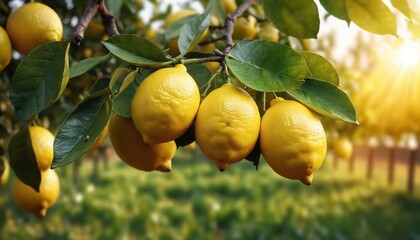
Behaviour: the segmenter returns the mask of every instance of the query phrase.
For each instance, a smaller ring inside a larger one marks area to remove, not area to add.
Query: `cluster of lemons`
[[[63,27],[60,19],[56,12],[48,6],[41,3],[27,3],[17,9],[9,15],[6,26],[6,30],[0,26],[0,71],[3,71],[7,67],[11,60],[12,56],[12,49],[14,49],[22,54],[26,55],[41,44],[51,41],[57,41],[61,40],[63,32]]]
[[[29,132],[31,145],[41,174],[41,181],[39,187],[39,192],[35,191],[34,189],[23,182],[19,178],[15,178],[12,187],[13,196],[17,204],[23,209],[32,213],[38,217],[44,217],[48,208],[50,208],[56,201],[59,195],[60,187],[59,179],[55,171],[50,168],[53,160],[53,150],[54,138],[53,134],[43,127],[37,126],[29,126]]]
[[[51,41],[57,41],[61,40],[63,32],[62,22],[56,12],[48,6],[41,3],[28,3],[23,5],[10,14],[7,20],[6,29],[0,27],[0,71],[3,71],[11,61],[13,49],[22,54],[26,55],[41,44]],[[18,206],[27,211],[32,212],[35,216],[40,217],[45,216],[47,209],[55,203],[59,194],[60,185],[58,176],[54,170],[50,169],[53,159],[53,148],[54,136],[47,129],[37,126],[29,126],[29,133],[31,146],[26,146],[32,148],[41,174],[41,179],[38,192],[28,185],[23,182],[17,177],[15,178],[12,186],[13,196]],[[8,181],[10,168],[6,159],[2,158],[0,161],[0,186],[4,185]]]
[[[245,90],[230,83],[225,84],[209,93],[205,98],[201,100],[199,90],[194,80],[188,73],[184,65],[179,64],[174,67],[159,69],[147,77],[139,86],[132,101],[131,108],[132,118],[124,118],[113,113],[110,120],[109,134],[111,142],[117,155],[124,161],[135,168],[145,171],[159,171],[166,172],[171,170],[171,161],[176,151],[176,145],[175,141],[193,127],[195,135],[195,141],[205,155],[222,171],[226,170],[229,166],[240,161],[248,156],[258,144],[264,157],[273,170],[286,178],[298,180],[305,184],[310,184],[314,173],[321,165],[324,160],[326,152],[326,137],[322,124],[315,114],[299,102],[277,98],[271,101],[271,105],[262,117],[254,100]]]
[[[59,178],[54,170],[50,168],[53,160],[53,155],[54,135],[48,130],[40,126],[31,126],[28,128],[29,132],[29,139],[22,139],[22,141],[31,142],[23,147],[31,148],[26,151],[33,151],[41,176],[41,180],[38,192],[28,185],[23,182],[17,177],[14,180],[12,187],[13,196],[17,204],[23,209],[34,214],[36,217],[44,217],[47,211],[56,201],[58,197],[60,189],[60,185]],[[1,157],[0,162],[0,186],[5,185],[8,181],[10,169],[7,159]],[[107,135],[108,129],[108,124],[95,142],[85,153],[91,153],[101,145]],[[16,137],[26,137],[21,135]]]

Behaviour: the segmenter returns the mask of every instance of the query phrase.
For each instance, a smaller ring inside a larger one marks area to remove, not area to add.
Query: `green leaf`
[[[316,38],[319,31],[320,20],[319,18],[317,6],[313,0],[262,0],[263,8],[265,12],[267,17],[279,30],[288,35],[293,36],[299,38]]]
[[[164,37],[165,41],[168,41],[174,38],[175,38],[179,37],[183,27],[188,21],[196,15],[189,15],[178,20],[171,24],[166,31],[165,30]]]
[[[15,135],[11,139],[9,143],[9,149],[8,147],[10,165],[17,177],[24,183],[32,187],[35,191],[39,192],[39,187],[41,180],[41,174],[32,145],[29,129],[28,127],[24,127]]]
[[[122,6],[122,0],[106,0],[106,5],[108,9],[112,14],[113,15],[117,17],[120,15],[120,11]]]
[[[108,61],[112,56],[111,54],[107,54],[107,55],[96,57],[89,58],[82,60],[70,67],[70,78],[73,78],[81,75],[87,72],[91,69],[100,64]]]
[[[346,9],[350,18],[354,23],[360,27],[365,30],[373,33],[382,35],[389,34],[396,35],[397,27],[396,21],[394,16],[388,7],[380,0],[345,0]]]
[[[299,53],[288,47],[279,43],[263,40],[257,40],[253,41],[240,41],[232,50],[229,56],[235,59],[227,58],[226,62],[229,68],[232,72],[242,83],[251,88],[259,91],[274,92],[287,91],[299,87],[303,82],[302,80],[310,76],[305,59]]]
[[[135,93],[140,83],[154,71],[150,69],[140,69],[140,71],[135,73],[135,81],[132,81],[123,92],[121,92],[117,95],[114,96],[113,101],[113,108],[112,110],[118,115],[123,117],[130,118],[131,116],[131,103]],[[115,86],[116,89],[119,89],[122,85],[124,81],[122,80],[117,82]]]
[[[357,123],[356,113],[354,107],[346,93],[333,84],[325,81],[313,79],[306,79],[305,83],[301,85],[299,89],[293,90],[288,92],[290,95],[308,107],[317,112],[323,115],[338,119],[341,119],[347,122],[353,123]]]
[[[131,71],[131,72],[127,74],[127,75],[124,79],[122,84],[118,91],[117,95],[123,92],[124,92],[124,91],[135,79],[135,77],[137,73],[137,71]]]
[[[186,65],[188,73],[193,77],[197,84],[200,90],[208,81],[209,81],[212,76],[212,74],[210,70],[208,68],[201,64],[189,64],[187,65]]]
[[[93,145],[102,132],[108,122],[111,112],[111,102],[109,99],[109,95],[97,92],[95,96],[91,96],[82,101],[75,109],[72,113],[69,114],[60,127],[54,142],[54,159],[52,164],[52,168],[60,167],[70,163],[77,159]]]
[[[326,11],[337,18],[346,21],[349,25],[351,21],[347,13],[347,11],[344,0],[320,0],[321,5],[325,8]]]
[[[198,44],[204,35],[204,34],[210,25],[212,15],[212,11],[199,15],[193,17],[183,26],[178,42],[178,46],[181,53],[183,55],[195,48]]]
[[[311,52],[305,51],[301,51],[300,54],[304,57],[312,76],[311,78],[319,79],[322,80],[330,82],[336,85],[340,84],[339,83],[339,78],[335,68],[334,67],[329,61],[320,55]]]
[[[130,69],[126,68],[119,68],[115,70],[111,78],[111,80],[109,84],[109,88],[113,90],[114,93],[114,90],[118,90],[118,88],[116,89],[114,89],[115,84],[122,78],[126,76],[130,71]]]
[[[68,53],[70,44],[68,42],[48,42],[38,47],[34,50],[22,60],[12,78],[10,86],[10,99],[13,105],[18,118],[28,117],[36,114],[48,107],[56,101],[66,86],[69,79],[69,72]]]
[[[210,0],[207,5],[205,10],[206,12],[213,11],[213,16],[215,16],[218,21],[218,22],[223,24],[226,17],[226,14],[223,6],[220,0]]]
[[[411,19],[411,13],[410,8],[408,2],[410,0],[391,0],[391,3],[393,7],[397,9],[402,13],[408,18]]]
[[[168,60],[164,53],[158,46],[151,42],[134,34],[123,34],[114,36],[103,42],[105,46],[112,54],[125,61],[131,64],[141,67],[159,67],[163,65],[161,64],[168,61]]]
[[[102,91],[106,89],[108,90],[106,91],[111,91],[109,87],[110,79],[105,77],[103,78],[97,79],[92,86],[89,91],[89,94],[94,95],[92,94],[97,94],[97,93]]]

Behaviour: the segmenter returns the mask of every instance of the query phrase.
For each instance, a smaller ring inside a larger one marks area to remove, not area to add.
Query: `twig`
[[[221,37],[208,40],[200,43],[200,45],[203,45],[221,40],[226,40],[226,47],[223,52],[217,49],[213,50],[216,56],[207,57],[198,59],[192,59],[184,60],[184,63],[202,63],[207,62],[216,61],[224,65],[224,61],[226,56],[233,48],[234,44],[232,36],[235,22],[238,17],[244,14],[250,6],[258,0],[246,0],[243,4],[238,7],[232,14],[228,15],[225,21],[225,32]],[[222,28],[224,27],[219,27]]]
[[[223,36],[224,36],[227,45],[225,50],[224,53],[227,54],[230,52],[234,45],[233,39],[232,36],[234,28],[234,24],[236,20],[239,16],[243,15],[246,10],[253,4],[258,0],[246,0],[243,4],[238,7],[232,14],[228,15],[225,21],[226,30]]]
[[[119,34],[115,21],[115,17],[109,12],[103,0],[89,0],[84,12],[77,25],[76,25],[74,33],[72,35],[72,42],[77,45],[81,45],[80,44],[84,37],[85,32],[88,26],[95,15],[99,12],[102,19],[102,24],[104,25],[106,33],[110,36],[117,35]]]
[[[88,26],[92,19],[96,14],[98,10],[98,1],[101,1],[99,0],[89,0],[84,12],[77,25],[76,25],[74,33],[72,35],[72,42],[77,45],[81,45],[80,44],[84,37],[84,34]]]
[[[115,18],[108,10],[106,6],[104,1],[102,0],[99,5],[99,13],[101,17],[103,25],[105,26],[105,30],[108,35],[111,36],[118,35],[120,34],[117,28]]]

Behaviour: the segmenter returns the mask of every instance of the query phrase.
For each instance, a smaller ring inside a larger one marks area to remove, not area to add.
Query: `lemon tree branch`
[[[108,35],[110,36],[119,35],[119,32],[116,25],[115,18],[109,11],[106,6],[104,1],[102,0],[99,5],[99,13],[101,17],[103,25],[105,26],[105,30]]]
[[[224,51],[224,54],[228,54],[231,50],[233,48],[234,44],[232,36],[234,28],[234,24],[237,18],[244,14],[244,12],[253,4],[258,0],[246,0],[243,4],[238,7],[232,14],[228,15],[225,21],[225,32],[223,36],[226,42],[227,47]]]
[[[89,0],[87,5],[83,14],[80,18],[78,24],[76,25],[74,33],[72,35],[72,42],[77,45],[81,45],[80,44],[84,37],[84,34],[89,24],[95,15],[99,12],[102,19],[102,22],[105,27],[106,33],[111,36],[120,34],[119,33],[116,26],[115,17],[109,12],[103,0]]]

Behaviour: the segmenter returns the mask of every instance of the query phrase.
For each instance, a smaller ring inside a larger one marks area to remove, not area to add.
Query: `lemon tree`
[[[384,35],[396,35],[398,26],[393,12],[401,13],[414,24],[418,24],[418,7],[412,0],[392,1],[389,6],[380,0],[352,0],[330,1],[297,0],[191,1],[203,8],[192,9],[193,4],[187,3],[181,12],[170,7],[163,9],[157,1],[141,2],[131,0],[119,1],[101,0],[95,2],[77,1],[64,6],[55,1],[25,4],[18,8],[6,5],[7,14],[0,17],[0,25],[5,26],[14,50],[24,55],[17,54],[2,72],[7,94],[1,95],[11,113],[5,117],[12,125],[5,135],[15,135],[7,144],[11,166],[20,180],[39,192],[42,182],[35,145],[31,141],[31,126],[44,124],[41,119],[49,119],[54,133],[52,168],[62,167],[75,161],[103,140],[109,120],[111,142],[120,158],[135,168],[147,171],[157,170],[168,171],[176,147],[183,147],[196,141],[208,158],[214,160],[221,169],[245,158],[257,167],[262,154],[279,175],[310,184],[313,173],[322,163],[325,150],[324,137],[318,115],[355,124],[359,123],[356,112],[347,94],[343,91],[337,71],[327,58],[306,49],[306,39],[318,37],[321,20],[319,8],[324,8],[328,15],[356,25],[372,33]],[[294,114],[297,125],[288,123],[280,103],[271,105],[266,102],[280,96],[284,102],[299,106],[303,114]],[[268,120],[271,114],[280,118],[279,122],[292,139],[300,139],[300,143],[288,150],[286,146],[275,146],[287,136],[276,131],[276,124]],[[137,156],[148,151],[157,164],[136,162]],[[159,144],[165,144],[164,156],[155,157]],[[319,133],[316,140],[307,142],[313,132]],[[99,30],[94,38],[88,34],[95,28]],[[19,157],[20,150],[25,152],[25,158]],[[143,10],[148,12],[149,18],[145,19]],[[134,142],[142,146],[135,149]],[[264,121],[259,130],[260,118]],[[147,4],[152,9],[143,9]],[[313,150],[318,143],[319,150]],[[302,151],[303,157],[295,151]]]

